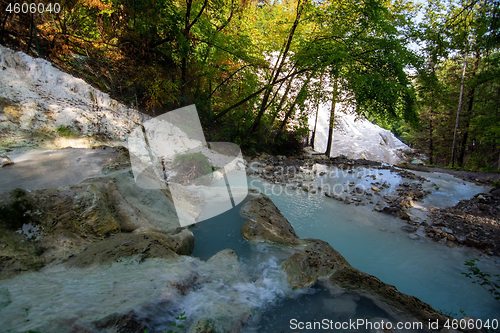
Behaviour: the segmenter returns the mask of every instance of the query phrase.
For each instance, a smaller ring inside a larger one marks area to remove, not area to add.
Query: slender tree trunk
[[[288,112],[286,114],[284,119],[281,124],[279,129],[275,137],[275,139],[280,137],[285,128],[288,121],[291,116],[292,115],[296,105],[303,93],[305,88],[307,87],[312,76],[312,72],[307,78],[290,107]]]
[[[313,150],[315,150],[314,145],[315,147],[315,137],[317,128],[317,124],[319,112],[320,104],[319,99],[317,102],[317,109],[316,111],[315,122],[312,137],[311,142],[311,146]],[[320,82],[319,86],[322,87],[323,85],[323,75],[321,75],[320,78]]]
[[[268,103],[265,108],[266,110],[268,109],[279,94],[279,91],[282,87],[285,82],[286,81],[282,81],[279,86],[276,90],[276,92]],[[290,70],[292,73],[298,63],[298,61],[296,61]],[[279,107],[281,108],[283,100],[283,98],[282,98],[280,102],[280,106]],[[273,118],[273,123],[274,121],[274,120],[277,115],[276,113]],[[282,97],[287,97],[284,95],[283,95]],[[293,76],[292,77],[293,79]],[[272,94],[272,91],[271,92]]]
[[[460,92],[459,103],[457,113],[456,122],[455,126],[453,142],[452,151],[452,158],[451,156],[452,162],[452,168],[453,166],[454,168],[456,147],[457,135],[459,124],[460,114],[462,105],[463,93],[465,75],[466,71],[467,59],[467,54],[465,54],[463,64],[463,71],[462,75]]]
[[[284,120],[282,121],[279,129],[277,133],[274,138],[275,139],[279,139],[283,132],[289,119],[292,114],[294,110],[299,97],[298,95],[293,102],[285,116]]]
[[[188,50],[182,55],[181,62],[181,96],[184,100],[184,103],[181,102],[181,105],[186,103],[188,91],[188,75],[187,64],[191,46],[190,47],[190,42],[191,38],[190,33],[191,29],[196,22],[202,14],[205,9],[207,5],[208,0],[205,0],[200,11],[195,18],[191,21],[190,19],[193,0],[186,0],[186,9],[185,24],[182,33],[188,44]]]
[[[326,150],[325,155],[328,157],[332,156],[331,155],[332,143],[333,139],[333,135],[335,119],[335,110],[337,101],[338,89],[338,79],[334,78],[333,92],[332,97],[332,102],[330,118],[329,124],[329,128],[328,141]]]
[[[185,99],[187,92],[187,58],[189,54],[189,50],[183,50],[183,54],[181,60],[181,87],[180,91],[181,95],[181,99]],[[189,44],[190,21],[190,17],[192,4],[192,0],[186,0],[186,9],[185,24],[184,29],[182,33],[188,44]],[[182,100],[180,106],[184,104]]]
[[[247,132],[245,137],[248,137],[256,130],[260,123],[260,120],[264,113],[268,105],[268,102],[273,89],[273,87],[276,83],[284,65],[295,31],[299,23],[300,18],[305,4],[307,0],[298,0],[297,5],[297,12],[295,20],[292,26],[287,39],[285,48],[283,52],[282,57],[269,85],[268,89],[265,92],[261,106],[256,118]]]
[[[10,14],[9,12],[4,12],[5,16],[2,22],[2,26],[0,36],[0,42],[3,42],[4,37],[5,29],[6,22]]]
[[[463,167],[467,141],[468,140],[469,128],[469,120],[467,120],[465,124],[465,129],[461,142],[460,147],[460,151],[457,158],[457,163],[459,167]]]
[[[282,107],[284,103],[288,96],[288,94],[291,88],[294,77],[292,76],[289,81],[286,88],[284,93],[277,107],[277,109],[270,122],[270,126],[272,127],[273,126],[278,114]]]
[[[211,142],[211,135],[212,111],[212,95],[209,95],[208,98],[208,142]],[[213,80],[209,79],[209,89],[211,92],[212,88],[212,81]]]
[[[30,25],[29,40],[27,46],[26,51],[25,53],[29,55],[30,47],[32,42],[33,32],[33,21],[34,15],[33,13],[31,14]]]
[[[434,147],[433,136],[433,129],[434,131],[433,122],[433,118],[432,120],[433,113],[432,115],[433,110],[431,106],[430,115],[429,136],[429,160],[430,164],[433,164]]]
[[[243,104],[252,98],[258,96],[265,90],[269,88],[266,85],[255,92],[251,94],[242,100],[221,111],[214,116],[213,121],[217,120],[225,115],[230,112],[230,111]],[[301,69],[294,73],[292,73],[282,78],[275,82],[275,84],[276,84],[288,79],[293,76],[301,74],[309,70],[312,70],[309,68],[305,68],[307,69]]]
[[[465,152],[466,152],[468,136],[469,136],[470,119],[473,119],[473,115],[472,113],[473,109],[474,101],[476,86],[473,86],[467,95],[468,103],[468,107],[467,111],[466,118],[465,128],[460,147],[460,153],[458,157],[458,164],[461,168],[464,164]],[[478,68],[479,58],[480,58],[479,53],[477,53],[475,58],[471,75],[471,81],[476,76],[477,68]]]
[[[315,119],[315,123],[312,136],[311,142],[311,146],[314,151],[315,149],[315,136],[317,128],[317,123],[318,119],[319,109],[320,103],[318,103],[316,113]]]
[[[240,71],[249,66],[251,66],[248,64],[241,67],[234,72],[225,79],[219,84],[218,84],[216,88],[210,90],[210,97],[212,97],[218,89],[219,88],[225,83],[227,82],[235,75]],[[209,47],[210,49],[210,46]]]

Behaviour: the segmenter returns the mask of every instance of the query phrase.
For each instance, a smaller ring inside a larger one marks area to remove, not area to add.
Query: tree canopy
[[[250,151],[257,149],[292,152],[300,148],[300,139],[309,136],[308,120],[316,111],[320,103],[332,103],[331,127],[338,105],[350,103],[356,112],[390,128],[429,155],[432,162],[445,162],[447,157],[439,158],[450,144],[449,129],[456,115],[458,66],[465,57],[469,66],[465,78],[464,120],[458,128],[459,164],[463,164],[464,152],[473,146],[498,147],[498,104],[495,99],[498,94],[498,0],[451,1],[445,4],[432,0],[423,8],[409,0],[276,0],[62,0],[60,13],[27,14],[3,12],[0,42],[35,52],[28,37],[36,26],[42,55],[127,103],[155,115],[192,103],[197,105],[208,139],[236,142]],[[413,21],[419,10],[424,11],[424,19],[418,25]],[[419,44],[411,49],[410,43]]]

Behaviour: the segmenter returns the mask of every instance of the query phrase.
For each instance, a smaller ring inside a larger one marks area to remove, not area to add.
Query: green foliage
[[[175,322],[172,322],[171,325],[173,327],[183,329],[184,327],[184,325],[182,325],[182,321],[184,321],[188,318],[185,317],[185,311],[175,318]],[[179,333],[176,331],[170,330],[166,332],[169,333]]]
[[[189,153],[175,156],[175,157],[172,163],[174,168],[179,169],[177,168],[182,168],[187,165],[195,165],[201,169],[201,174],[206,175],[212,172],[212,165],[208,159],[203,153],[199,152]]]
[[[498,107],[498,100],[500,96],[500,73],[498,27],[496,16],[498,3],[494,1],[487,1],[480,3],[473,1],[454,1],[444,2],[436,0],[429,0],[424,9],[424,18],[412,35],[414,39],[423,47],[423,62],[416,75],[418,110],[420,121],[420,128],[408,131],[407,140],[416,148],[427,155],[432,163],[444,166],[452,163],[451,159],[455,124],[458,118],[455,163],[461,168],[473,170],[492,171],[499,168],[500,142],[500,113]],[[461,87],[464,57],[467,61],[465,72],[460,118],[457,116]]]
[[[488,157],[484,155],[475,153],[472,153],[468,158],[465,167],[470,170],[479,171],[477,170],[486,171],[492,171],[489,167],[488,161]]]
[[[95,0],[82,2],[62,0],[63,11],[55,15],[36,17],[41,36],[51,36],[45,43],[51,45],[52,55],[58,62],[101,89],[108,90],[112,86],[115,95],[125,103],[135,105],[154,116],[190,104],[196,104],[203,125],[209,137],[238,143],[248,151],[283,147],[295,145],[308,135],[308,119],[320,103],[332,102],[331,86],[324,78],[329,77],[341,82],[342,92],[338,97],[338,104],[354,104],[358,113],[389,123],[401,121],[416,127],[417,122],[415,88],[406,71],[422,62],[408,47],[410,33],[414,30],[411,22],[416,13],[416,6],[408,0],[372,0],[360,2],[278,0],[274,1],[192,0]],[[65,136],[70,133],[65,129],[58,134]]]
[[[79,137],[79,133],[72,128],[68,126],[59,126],[56,130],[57,134],[64,137],[70,138],[74,138]]]
[[[477,267],[476,263],[480,259],[471,259],[473,260],[466,261],[464,265],[468,266],[468,273],[461,273],[474,281],[471,283],[477,283],[491,295],[496,301],[500,302],[500,275],[493,275],[493,278],[490,273],[484,272],[479,268]]]

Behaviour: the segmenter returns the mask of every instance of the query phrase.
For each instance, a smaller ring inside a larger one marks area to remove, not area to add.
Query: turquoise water
[[[499,258],[487,259],[477,251],[464,248],[451,248],[426,239],[412,240],[400,229],[406,222],[387,214],[375,212],[368,206],[346,205],[330,198],[305,192],[301,190],[282,192],[276,184],[272,185],[254,177],[250,182],[252,188],[256,188],[267,194],[291,223],[300,238],[318,238],[326,241],[346,258],[352,266],[380,278],[383,282],[396,286],[400,292],[415,296],[437,309],[459,317],[461,309],[468,315],[483,319],[499,318],[500,306],[488,293],[461,273],[466,271],[465,261],[480,257],[483,270],[499,274]],[[453,200],[445,194],[449,204],[482,189],[473,187],[466,190],[462,188]],[[458,186],[462,187],[463,182],[457,180]],[[436,202],[431,195],[428,200]]]

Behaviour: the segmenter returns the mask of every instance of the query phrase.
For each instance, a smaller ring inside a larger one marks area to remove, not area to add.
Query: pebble
[[[416,227],[408,225],[406,225],[401,227],[401,230],[408,233],[412,233],[416,231],[417,229]]]
[[[453,234],[453,230],[449,228],[444,227],[443,226],[442,231],[447,233],[449,234]]]
[[[14,163],[8,156],[4,155],[5,156],[0,156],[0,167],[3,167],[9,165],[14,164]]]

